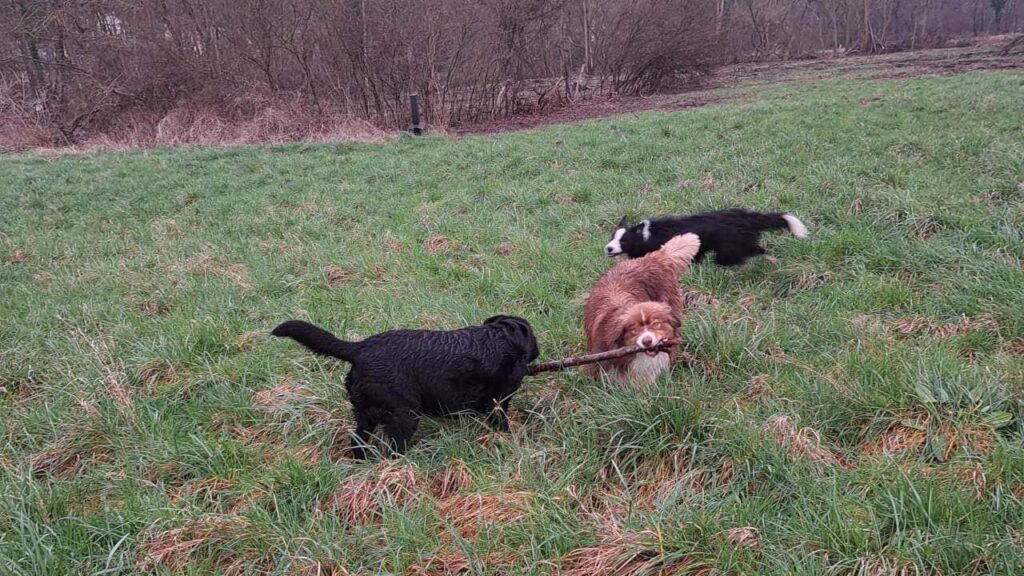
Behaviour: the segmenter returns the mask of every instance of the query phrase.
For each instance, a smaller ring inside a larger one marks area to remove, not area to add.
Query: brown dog
[[[651,346],[676,335],[680,327],[684,304],[678,282],[681,275],[689,266],[700,248],[700,239],[691,232],[671,239],[658,250],[639,258],[619,262],[599,279],[586,302],[584,319],[589,353],[596,353],[636,344]],[[669,368],[677,352],[677,347],[671,347],[668,352],[647,352],[586,366],[585,370],[590,376],[599,377],[603,372],[619,382],[652,383],[658,375]]]

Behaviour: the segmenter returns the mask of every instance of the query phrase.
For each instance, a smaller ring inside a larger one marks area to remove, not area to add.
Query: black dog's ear
[[[514,332],[514,336],[515,340],[518,345],[528,357],[528,363],[539,357],[539,349],[531,326],[528,321],[520,317],[505,315],[497,315],[485,320],[483,325],[489,325],[497,323],[501,323],[508,332]]]
[[[494,323],[510,319],[514,319],[516,318],[511,316],[505,315],[496,315],[491,317],[490,317],[483,321],[483,325],[493,324]]]
[[[627,216],[623,216],[618,224],[617,228],[628,228],[629,226],[628,220]]]

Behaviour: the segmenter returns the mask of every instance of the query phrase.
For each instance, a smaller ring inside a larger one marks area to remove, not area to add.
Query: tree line
[[[84,134],[160,117],[175,108],[200,106],[231,119],[253,114],[269,98],[299,106],[311,116],[348,115],[390,129],[408,124],[408,93],[419,92],[426,121],[438,126],[456,125],[584,99],[595,94],[644,94],[674,89],[701,79],[718,65],[735,61],[816,57],[848,52],[873,53],[933,46],[951,37],[1017,31],[1024,19],[1024,0],[287,0],[0,0],[0,121],[32,122],[57,143],[73,143]]]

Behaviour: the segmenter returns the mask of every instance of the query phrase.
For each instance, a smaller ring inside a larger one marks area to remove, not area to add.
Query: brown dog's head
[[[637,344],[646,347],[654,346],[664,340],[675,337],[681,323],[668,304],[660,302],[649,301],[636,304],[628,308],[619,318],[620,334],[617,340],[617,345],[621,347]],[[656,356],[659,352],[652,351],[644,353],[650,356]]]

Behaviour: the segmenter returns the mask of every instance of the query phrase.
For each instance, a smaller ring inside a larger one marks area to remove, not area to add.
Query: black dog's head
[[[483,325],[502,329],[509,340],[521,349],[522,353],[527,356],[527,363],[534,361],[539,357],[539,350],[531,325],[524,319],[516,316],[498,315],[489,318],[484,321]]]
[[[650,220],[643,220],[638,224],[630,226],[625,215],[620,221],[612,236],[611,241],[605,246],[604,251],[606,255],[613,257],[633,252],[640,245],[650,239],[651,234],[650,229],[651,224]]]

